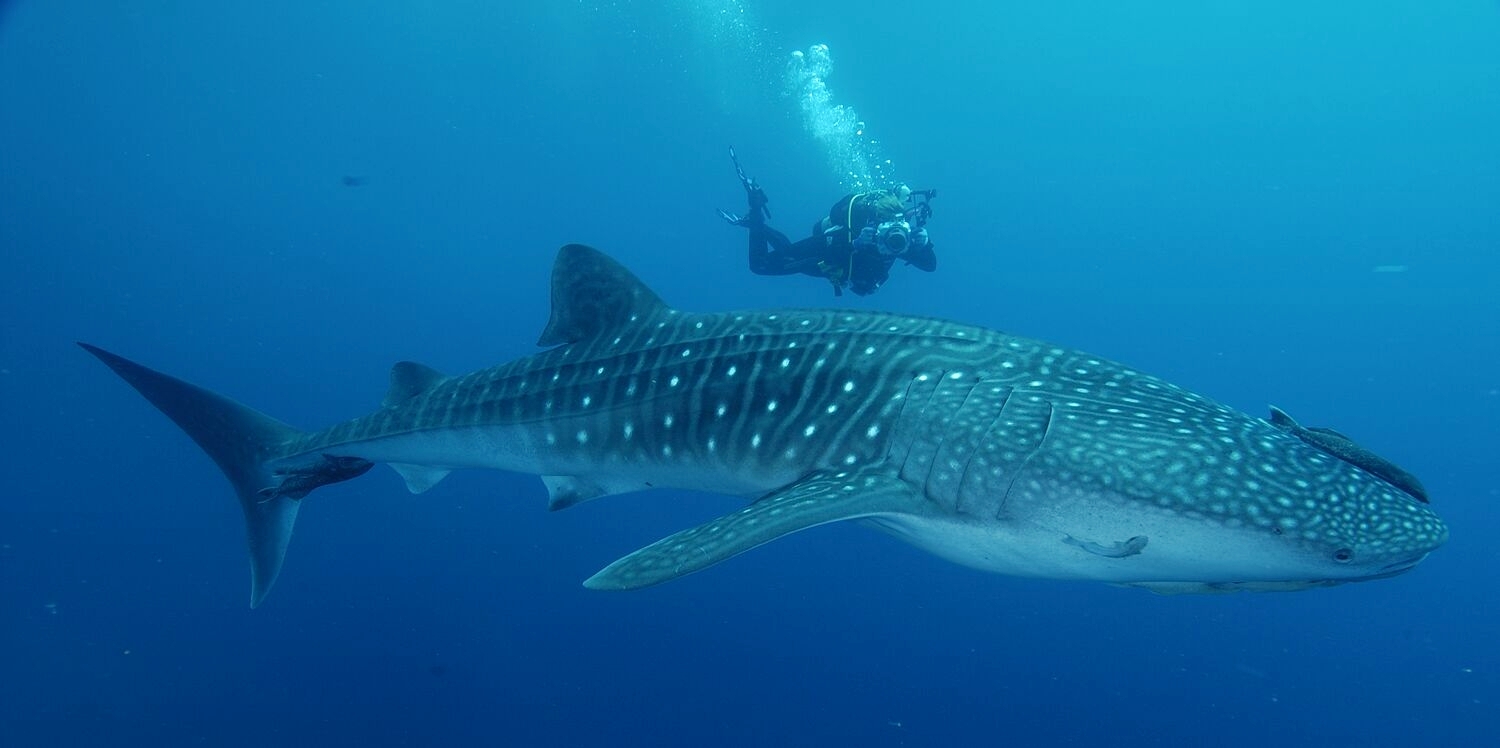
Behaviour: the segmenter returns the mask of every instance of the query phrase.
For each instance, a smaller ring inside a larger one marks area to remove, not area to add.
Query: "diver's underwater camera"
[[[906,220],[882,222],[877,228],[877,245],[884,254],[900,254],[906,251],[909,239],[910,225]]]

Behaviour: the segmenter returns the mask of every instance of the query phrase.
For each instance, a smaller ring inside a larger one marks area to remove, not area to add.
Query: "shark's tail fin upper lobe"
[[[82,342],[78,345],[101,360],[188,434],[213,459],[233,485],[245,516],[252,571],[251,607],[257,606],[272,586],[280,570],[299,507],[299,500],[285,493],[266,490],[283,482],[266,469],[266,462],[284,445],[300,436],[300,431],[218,394],[148,368],[94,346]]]

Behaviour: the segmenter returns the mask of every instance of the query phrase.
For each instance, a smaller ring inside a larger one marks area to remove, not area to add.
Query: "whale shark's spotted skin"
[[[457,467],[499,468],[543,475],[556,509],[598,496],[663,485],[756,497],[744,510],[666,539],[617,561],[587,582],[594,588],[634,588],[687,574],[778,536],[828,521],[862,519],[954,561],[1003,573],[1141,584],[1165,590],[1287,589],[1384,576],[1407,570],[1446,539],[1446,528],[1430,509],[1392,485],[1263,421],[1116,363],[1046,343],[952,322],[868,312],[797,310],[697,314],[672,310],[613,260],[576,244],[562,250],[553,277],[554,313],[541,342],[558,347],[521,360],[451,378],[415,364],[398,364],[384,408],[317,433],[280,432],[225,471],[257,505],[247,509],[255,559],[257,515],[273,505],[291,513],[309,474],[339,481],[371,462],[390,462],[420,492]],[[91,348],[147,395],[154,372]],[[256,602],[281,562],[256,562]]]

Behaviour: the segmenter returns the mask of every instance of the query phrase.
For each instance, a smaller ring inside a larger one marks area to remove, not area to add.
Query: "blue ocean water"
[[[1500,548],[1496,451],[1500,436],[1500,6],[1492,2],[829,3],[735,0],[492,2],[21,2],[0,4],[0,440],[0,745],[948,746],[953,745],[1490,745],[1500,727]],[[556,247],[574,241],[607,250],[682,309],[836,305],[948,317],[1046,339],[1123,361],[1258,415],[1272,402],[1308,422],[1337,427],[1421,476],[1453,539],[1412,573],[1388,580],[1299,593],[1164,597],[1105,585],[1006,578],[957,567],[863,528],[827,525],[670,584],[627,594],[588,592],[578,583],[618,555],[738,506],[729,498],[655,490],[550,513],[535,477],[466,472],[417,497],[386,469],[308,498],[280,582],[263,606],[249,611],[242,518],[218,469],[164,417],[72,344],[89,340],[308,428],[364,413],[380,401],[396,359],[462,372],[528,354],[547,317],[547,275]],[[775,221],[795,237],[853,184],[897,179],[938,190],[931,227],[941,265],[931,276],[902,267],[876,296],[834,298],[820,280],[749,275],[742,234],[713,213],[744,204],[725,151],[730,144],[770,193]],[[828,45],[831,67],[809,69],[816,44]]]

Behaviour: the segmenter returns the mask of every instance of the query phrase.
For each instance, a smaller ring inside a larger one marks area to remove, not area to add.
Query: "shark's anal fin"
[[[907,483],[892,475],[869,472],[820,472],[770,494],[739,511],[670,536],[619,559],[584,582],[589,589],[622,590],[642,588],[695,572],[782,536],[821,524],[873,515],[916,514],[924,512],[925,500]]]
[[[625,327],[633,320],[639,322],[670,312],[669,307],[648,287],[622,265],[600,252],[584,245],[571,244],[563,247],[556,258],[551,281],[551,316],[537,344],[543,346],[574,343]]]

